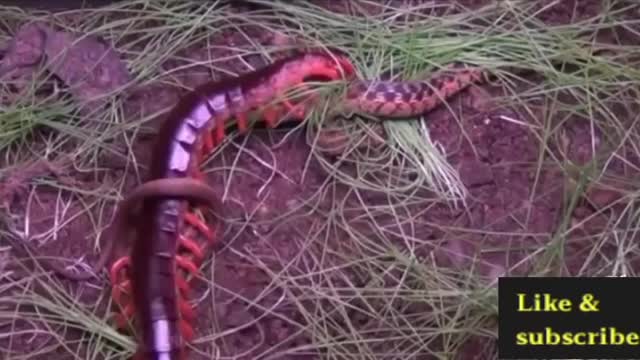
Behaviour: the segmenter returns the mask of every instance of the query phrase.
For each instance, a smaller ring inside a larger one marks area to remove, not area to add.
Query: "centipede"
[[[221,206],[213,190],[206,183],[200,168],[205,157],[224,141],[226,124],[234,124],[240,133],[247,133],[249,115],[259,112],[260,119],[273,129],[283,117],[293,113],[294,118],[303,118],[307,107],[298,103],[294,104],[282,96],[291,88],[305,84],[308,80],[348,80],[347,96],[342,99],[341,108],[389,119],[404,118],[428,112],[471,85],[488,79],[487,73],[478,67],[456,62],[427,81],[389,81],[356,79],[355,66],[344,53],[337,51],[311,51],[287,57],[257,70],[239,76],[202,84],[183,96],[168,114],[156,137],[146,181],[132,192],[121,204],[114,220],[113,231],[106,248],[96,264],[97,269],[103,268],[113,255],[116,244],[127,240],[131,245],[129,254],[116,259],[108,269],[113,301],[120,310],[116,317],[116,326],[121,329],[134,322],[138,343],[134,359],[187,359],[186,345],[194,338],[194,310],[188,302],[190,287],[188,280],[200,276],[199,268],[208,249],[216,244],[218,228],[209,225],[206,219],[196,214],[200,210],[211,208],[220,210]],[[64,277],[75,280],[89,279],[93,275],[72,273],[48,262],[46,267]],[[323,134],[320,141],[333,141]]]
[[[135,228],[137,233],[129,255],[117,259],[110,268],[110,278],[112,285],[112,297],[122,310],[121,324],[135,314],[139,347],[135,359],[186,359],[185,344],[192,340],[194,332],[190,323],[193,319],[193,310],[187,302],[189,287],[185,277],[195,278],[199,275],[198,267],[203,258],[204,248],[216,242],[215,230],[194,214],[198,204],[212,204],[210,196],[190,196],[201,202],[195,203],[175,192],[149,191],[150,196],[143,200]],[[344,55],[321,52],[308,52],[279,60],[254,72],[225,80],[203,84],[184,96],[169,113],[157,136],[147,180],[137,191],[154,185],[161,189],[163,181],[188,179],[184,184],[190,184],[194,181],[204,183],[200,165],[205,156],[225,139],[225,124],[235,119],[239,132],[244,133],[248,130],[248,115],[260,109],[263,121],[270,127],[276,127],[279,119],[289,112],[300,118],[306,109],[300,103],[294,104],[285,99],[274,104],[286,91],[311,79],[315,81],[322,79],[329,81],[350,78],[354,73],[354,67]],[[188,230],[202,235],[207,241],[204,247],[186,234]],[[123,301],[123,294],[130,294],[130,302]]]

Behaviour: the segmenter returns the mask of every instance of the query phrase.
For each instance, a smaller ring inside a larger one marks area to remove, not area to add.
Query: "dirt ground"
[[[273,284],[273,276],[283,269],[283,264],[294,264],[300,273],[313,272],[315,259],[300,256],[301,249],[308,247],[302,235],[323,220],[307,215],[277,226],[260,224],[298,206],[301,200],[315,193],[328,179],[327,173],[310,153],[303,131],[255,129],[246,140],[246,150],[229,146],[207,164],[209,184],[225,199],[225,215],[238,220],[218,229],[219,242],[212,259],[206,260],[204,277],[215,283],[215,294],[206,292],[208,285],[194,282],[193,297],[204,303],[215,301],[215,305],[199,311],[195,328],[198,336],[211,335],[195,346],[207,351],[215,345],[223,358],[248,359],[267,358],[279,352],[278,359],[316,359],[321,354],[304,349],[315,340],[297,332],[298,326],[288,320],[304,323],[307,319],[297,312],[296,305],[283,300],[283,290]],[[560,217],[565,206],[567,176],[553,165],[542,169],[532,168],[540,155],[540,140],[530,131],[511,119],[527,122],[538,121],[513,109],[489,109],[490,97],[498,91],[486,85],[465,92],[451,100],[452,109],[458,109],[465,133],[448,110],[439,108],[429,114],[427,125],[433,141],[441,144],[470,192],[467,212],[443,204],[420,212],[422,228],[411,230],[425,241],[415,251],[421,256],[433,256],[441,266],[463,269],[473,257],[489,281],[509,271],[511,275],[524,274],[532,270],[527,249],[536,248],[550,239],[562,221]],[[27,188],[20,185],[34,173],[44,175],[52,170],[45,168],[16,170],[13,178],[4,179],[3,196],[15,213],[28,210],[34,234],[50,230],[59,201],[59,193],[40,185],[36,200],[28,208]],[[99,257],[89,240],[95,238],[93,221],[100,217],[105,225],[112,211],[103,209],[103,214],[82,215],[62,227],[57,240],[39,247],[39,251],[73,259],[83,258],[91,265]],[[565,135],[551,151],[583,165],[591,159],[592,134],[588,122],[573,118],[564,122]],[[134,94],[125,106],[130,117],[149,114],[173,103],[182,92],[165,84],[157,84]],[[131,189],[137,182],[135,171],[123,169],[116,159],[101,159],[106,170],[103,178],[97,179],[85,172],[63,168],[64,177],[79,187],[95,190],[112,180],[127,177]],[[589,201],[579,201],[571,222],[585,221],[575,238],[603,230],[605,216],[592,216],[599,206],[611,202],[619,194],[594,190]],[[563,1],[539,14],[540,19],[552,23],[577,21],[597,13],[602,2],[598,0]],[[469,339],[458,359],[482,359],[495,357],[495,347],[483,337]],[[1,338],[0,343],[18,353],[53,344],[51,340],[31,341],[15,335],[10,346]],[[133,150],[143,164],[149,159],[152,136],[136,139]],[[627,163],[613,161],[609,166],[610,175],[627,179],[637,176]],[[576,247],[574,267],[570,262],[563,273],[577,275],[585,251]],[[202,82],[206,74],[182,74],[179,79],[189,87]],[[358,196],[342,184],[334,190],[348,202],[359,202]],[[85,288],[81,302],[90,303],[98,300],[101,289]],[[233,163],[245,172],[228,181],[228,172],[219,170]],[[31,359],[63,359],[74,358],[58,347],[59,357],[49,353]],[[362,315],[357,326],[375,327],[376,319]],[[340,251],[340,240],[348,235],[337,231],[335,238],[326,242]],[[71,202],[68,213],[81,212],[84,204]],[[469,0],[461,2],[470,7],[479,6],[487,1]],[[364,281],[361,274],[347,274],[353,281]],[[231,45],[240,38],[231,34],[225,41]],[[500,251],[507,244],[522,251]],[[275,166],[280,174],[272,177],[272,170],[265,163]],[[157,127],[164,120],[160,117],[148,126]],[[511,235],[485,236],[482,231]],[[247,150],[256,154],[262,160],[247,155]],[[241,221],[253,213],[248,225]],[[80,285],[63,281],[65,286],[74,287]],[[537,117],[545,112],[541,103]],[[571,241],[566,244],[569,253],[573,245]],[[166,63],[167,69],[180,64]],[[258,41],[271,41],[267,35]],[[379,200],[372,196],[371,204]],[[237,331],[224,333],[234,327]]]

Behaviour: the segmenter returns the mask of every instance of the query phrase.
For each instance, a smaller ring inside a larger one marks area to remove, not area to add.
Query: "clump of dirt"
[[[47,70],[57,77],[69,90],[77,103],[94,108],[103,106],[105,101],[104,96],[126,85],[132,78],[117,52],[101,38],[94,36],[80,36],[57,30],[41,22],[34,22],[23,25],[17,32],[4,53],[0,67],[0,78],[5,77],[5,80],[27,77],[32,77],[40,62],[44,63]]]

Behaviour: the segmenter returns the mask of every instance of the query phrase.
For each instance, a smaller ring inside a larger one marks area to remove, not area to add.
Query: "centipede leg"
[[[223,142],[225,135],[225,123],[224,118],[218,118],[215,122],[215,144],[219,144]]]
[[[304,102],[310,102],[317,98],[317,93],[312,92],[307,84],[302,84],[300,87],[310,94],[301,101],[295,104],[291,103],[287,98],[282,101],[283,106],[297,118],[304,118],[306,114],[307,110],[306,105],[305,107]]]
[[[194,256],[196,262],[199,263],[204,259],[204,252],[201,247],[195,241],[191,239],[181,235],[179,239],[179,244]]]
[[[110,269],[110,280],[112,284],[112,297],[115,303],[116,303],[123,308],[124,302],[122,298],[122,293],[130,292],[130,288],[131,286],[129,280],[121,281],[119,276],[121,272],[130,266],[130,258],[127,256],[125,256],[120,258],[114,262]]]
[[[195,179],[202,181],[206,181],[204,180],[206,179],[204,173],[199,169],[194,169],[192,175]]]
[[[120,296],[113,294],[112,297],[119,308],[122,310],[114,315],[114,319],[116,326],[117,330],[123,330],[128,328],[130,320],[133,318],[135,310],[134,304],[131,302],[126,302],[126,303],[121,300],[117,300],[115,299]],[[117,284],[114,288],[120,287]],[[128,280],[126,285],[129,285]],[[128,291],[122,291],[127,293]]]
[[[236,118],[238,129],[240,133],[246,133],[248,128],[248,123],[247,114],[245,113],[238,113],[237,115],[236,113]]]
[[[189,274],[193,276],[197,276],[201,274],[195,263],[189,259],[185,257],[180,255],[176,255],[175,259],[178,266],[184,270]]]
[[[124,256],[115,261],[110,270],[110,278],[112,285],[112,293],[111,293],[113,302],[121,309],[121,313],[115,315],[115,319],[116,325],[118,329],[125,329],[128,325],[129,321],[133,316],[135,308],[132,302],[125,300],[123,295],[131,295],[131,281],[124,276],[124,280],[121,280],[121,272],[130,266],[130,259],[128,256]]]
[[[208,226],[193,213],[192,212],[188,212],[184,214],[184,221],[188,224],[194,227],[205,236],[210,243],[213,243],[215,240],[215,234],[212,229]]]
[[[121,308],[125,308],[128,302],[123,299],[123,294],[130,295],[131,293],[131,283],[129,279],[122,281],[115,280],[117,282],[112,281],[112,301],[116,304]]]
[[[224,132],[224,120],[220,121],[216,118],[213,118],[212,122],[214,125],[213,129],[204,134],[203,139],[203,143],[200,150],[198,154],[199,159],[204,159],[208,153],[209,153],[219,144],[224,140],[225,133]]]
[[[190,292],[190,288],[186,280],[181,276],[177,276],[176,279],[176,283],[180,297],[185,299],[189,298]]]
[[[273,107],[268,107],[263,110],[263,116],[264,120],[268,127],[272,128],[276,127],[279,115],[277,110]]]
[[[193,308],[186,300],[189,296],[189,287],[187,282],[183,276],[179,275],[176,278],[176,283],[179,293],[178,300],[178,306],[181,317],[179,325],[183,339],[187,342],[191,342],[194,336],[194,331],[190,324],[195,318],[195,313]],[[192,262],[180,256],[176,256],[176,261],[179,266],[184,269],[186,268],[188,273],[195,273],[199,271]]]
[[[282,104],[276,105],[270,105],[264,108],[262,112],[263,118],[268,127],[272,128],[276,127],[280,119],[284,117],[288,113],[293,114],[294,118],[300,119],[304,118],[306,113],[306,109],[304,105],[300,103],[296,104],[291,103],[289,100],[283,100]]]
[[[286,114],[288,110],[283,104],[277,104],[275,105],[270,105],[265,107],[262,111],[262,115],[264,120],[268,127],[273,128],[277,126],[279,122]]]
[[[195,313],[193,307],[185,300],[180,300],[178,305],[183,318],[188,321],[193,321],[195,318]]]
[[[204,145],[202,149],[196,154],[197,158],[196,162],[193,165],[192,172],[192,176],[198,180],[203,181],[205,181],[205,176],[200,167],[206,156],[206,152],[204,149]]]
[[[215,144],[214,140],[212,136],[204,136],[203,142],[204,141],[200,154],[202,159],[203,158],[210,152],[215,148]]]
[[[196,159],[191,170],[191,176],[201,181],[205,181],[205,174],[201,171],[200,166],[206,157],[209,152],[213,150],[214,147],[213,142],[213,138],[208,134],[203,137],[203,143],[199,150],[195,153]]]
[[[120,330],[126,329],[129,325],[130,320],[134,317],[135,309],[133,303],[128,303],[123,309],[121,313],[116,314],[115,317],[116,328]]]
[[[193,340],[194,336],[194,331],[192,326],[186,321],[181,319],[180,324],[180,328],[181,334],[185,342],[189,343]]]
[[[306,110],[305,106],[300,103],[296,104],[292,104],[289,100],[285,100],[284,99],[283,104],[287,111],[291,112],[296,118],[304,118],[305,114],[306,114]]]

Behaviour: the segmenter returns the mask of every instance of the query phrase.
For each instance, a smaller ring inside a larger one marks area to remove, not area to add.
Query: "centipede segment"
[[[185,225],[184,229],[178,237],[178,247],[175,259],[179,271],[176,275],[176,284],[178,291],[178,304],[182,320],[180,322],[181,331],[184,337],[188,342],[193,336],[193,330],[189,323],[195,319],[194,310],[187,300],[190,294],[190,286],[187,279],[200,276],[199,268],[204,260],[209,248],[215,244],[216,236],[215,230],[208,225],[192,211],[186,211],[183,217]],[[114,262],[110,270],[110,280],[112,284],[112,299],[121,312],[115,315],[116,328],[124,330],[128,327],[135,312],[134,304],[131,299],[131,282],[130,278],[131,260],[130,256],[123,256]]]
[[[113,301],[123,310],[117,317],[117,325],[123,329],[133,318],[140,345],[136,357],[142,359],[185,359],[184,344],[194,337],[193,325],[194,310],[188,302],[190,289],[189,280],[199,275],[199,268],[209,248],[216,243],[216,230],[196,215],[197,206],[175,192],[162,195],[161,191],[144,200],[139,217],[135,219],[136,237],[130,254],[115,261],[110,270]],[[287,100],[276,102],[292,87],[303,84],[308,79],[323,79],[328,81],[352,78],[355,68],[345,56],[318,52],[311,52],[280,60],[267,67],[236,78],[204,84],[183,97],[170,113],[157,138],[150,167],[150,183],[182,179],[201,184],[204,176],[199,169],[203,159],[225,139],[225,125],[234,118],[241,133],[248,129],[248,117],[259,109],[268,127],[275,127],[280,119],[287,114],[302,118],[307,109],[300,104],[293,104]]]

